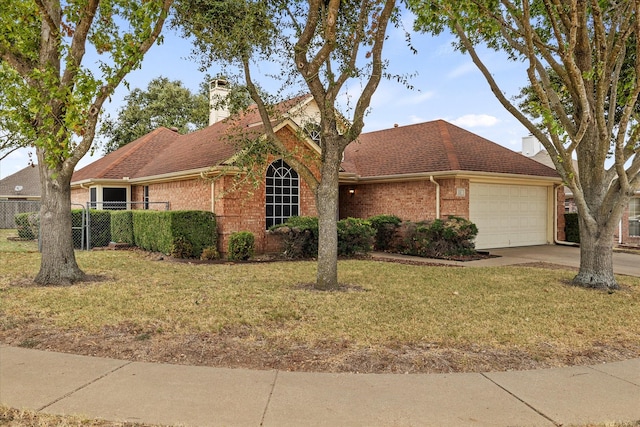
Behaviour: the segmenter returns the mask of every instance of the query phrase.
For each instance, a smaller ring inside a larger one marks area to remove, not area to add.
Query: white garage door
[[[470,183],[469,195],[470,199],[470,220],[475,223],[479,231],[476,240],[476,248],[480,249],[547,244],[547,223],[548,209],[547,188],[542,186],[505,185],[497,184]]]

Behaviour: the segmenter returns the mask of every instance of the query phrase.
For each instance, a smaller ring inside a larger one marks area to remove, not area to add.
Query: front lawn
[[[0,341],[6,344],[128,359],[219,366],[343,372],[463,372],[520,369],[594,363],[640,356],[640,278],[618,277],[622,290],[611,294],[566,285],[576,272],[529,267],[471,268],[421,266],[362,260],[341,261],[339,266],[341,291],[319,293],[308,286],[315,280],[315,262],[278,262],[210,264],[179,262],[136,251],[105,251],[77,252],[78,262],[94,281],[62,288],[32,286],[31,280],[38,271],[39,253],[13,250],[0,245]]]

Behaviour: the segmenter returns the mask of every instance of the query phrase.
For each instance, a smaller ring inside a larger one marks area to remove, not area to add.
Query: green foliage
[[[133,212],[129,210],[124,210],[122,211],[115,211],[111,212],[111,241],[118,243],[127,243],[131,245],[134,245],[133,222]]]
[[[463,218],[453,216],[449,216],[447,220],[438,219],[431,221],[414,222],[407,223],[405,235],[405,242],[401,252],[410,255],[433,258],[444,258],[459,255],[467,255],[475,252],[475,247],[473,241],[477,235],[478,229],[473,223]]]
[[[39,214],[36,212],[29,212],[23,213],[16,214],[14,218],[17,228],[18,236],[22,239],[33,240],[38,238],[39,230]]]
[[[169,211],[155,211],[133,210],[133,231],[135,246],[145,250],[160,252],[167,254],[171,252],[173,241],[173,237],[171,234],[171,219]]]
[[[344,256],[351,256],[360,253],[367,253],[372,250],[375,237],[376,231],[371,225],[369,221],[356,218],[347,218],[342,220],[338,221],[337,225],[338,235],[338,254]]]
[[[376,232],[374,246],[376,250],[384,251],[389,250],[392,248],[394,237],[396,236],[397,230],[401,223],[402,222],[400,218],[394,215],[378,215],[368,218],[368,220]]]
[[[317,217],[303,217],[291,217],[287,222],[271,227],[272,231],[283,235],[284,255],[289,258],[298,259],[315,258],[318,253],[318,234],[319,230]],[[337,222],[338,242],[338,254],[344,256],[351,256],[358,253],[366,253],[372,250],[376,232],[368,221],[355,218],[347,218]]]
[[[220,254],[216,246],[210,246],[204,248],[200,257],[201,260],[215,260],[220,258]]]
[[[214,213],[202,211],[152,211],[134,210],[133,215],[133,233],[136,246],[149,251],[156,251],[181,257],[199,257],[205,247],[215,247],[217,243],[216,221]]]
[[[105,154],[113,151],[139,138],[161,126],[169,128],[177,128],[179,133],[187,133],[207,126],[209,117],[209,100],[208,93],[198,93],[194,94],[178,80],[172,81],[164,77],[158,77],[149,82],[146,91],[138,88],[131,91],[124,99],[126,104],[118,110],[116,119],[108,115],[103,118],[100,134],[107,139],[104,148]]]
[[[281,234],[283,236],[284,254],[287,258],[296,259],[316,258],[318,251],[318,238],[319,226],[317,217],[299,216],[295,216],[290,218],[284,223],[271,227],[271,231]]]
[[[171,249],[170,256],[177,258],[193,258],[194,254],[193,246],[184,236],[179,236],[173,240],[173,243]]]
[[[565,225],[564,229],[565,233],[565,240],[569,242],[580,243],[579,218],[578,213],[564,213]]]
[[[252,232],[245,231],[232,233],[229,239],[228,250],[228,260],[248,260],[254,255],[254,246],[255,238]]]
[[[91,248],[108,246],[111,240],[111,211],[101,210],[89,210]],[[86,241],[83,245],[83,243],[87,236],[83,234],[83,217],[86,211],[82,209],[74,209],[71,211],[72,217],[72,230],[74,246],[78,249],[86,245]]]

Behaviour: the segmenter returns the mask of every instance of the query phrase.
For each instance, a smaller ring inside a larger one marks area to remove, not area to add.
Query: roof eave
[[[363,184],[382,183],[427,180],[431,177],[438,178],[451,178],[468,179],[474,181],[502,181],[506,180],[513,181],[525,181],[529,183],[537,182],[545,185],[558,184],[562,184],[562,179],[558,177],[501,173],[474,171],[465,171],[458,170],[454,171],[444,171],[424,172],[408,174],[386,175],[377,176],[361,177],[354,173],[348,173],[344,172],[340,174],[340,183]]]

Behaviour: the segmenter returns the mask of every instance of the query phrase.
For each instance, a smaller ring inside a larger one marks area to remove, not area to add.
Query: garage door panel
[[[548,210],[547,191],[546,187],[536,186],[471,183],[470,188],[470,218],[478,227],[479,231],[475,246],[480,249],[515,246],[538,245],[547,243],[547,214]]]

